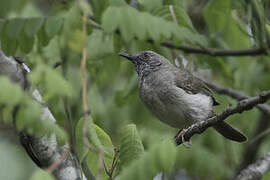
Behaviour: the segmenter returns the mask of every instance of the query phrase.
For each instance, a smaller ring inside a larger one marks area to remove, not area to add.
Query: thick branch
[[[245,169],[241,171],[237,177],[236,176],[235,180],[257,180],[261,179],[264,174],[268,171],[270,170],[270,153],[267,153],[266,155],[253,164],[252,164]]]
[[[228,108],[224,110],[221,114],[215,116],[204,121],[199,122],[192,125],[188,128],[186,130],[184,137],[184,138],[187,142],[192,136],[196,134],[200,134],[206,130],[208,128],[224,120],[231,115],[238,113],[242,113],[244,111],[252,109],[252,108],[258,104],[265,103],[269,98],[270,100],[270,91],[265,91],[261,93],[258,96],[249,98],[241,101],[235,106],[228,107]],[[181,138],[174,139],[178,145],[183,143]]]
[[[56,137],[53,135],[49,137],[36,138],[25,133],[21,131],[20,135],[20,139],[28,154],[36,164],[44,169],[50,167],[53,163],[57,162],[61,158],[67,147],[59,147],[57,144]],[[85,179],[85,177],[81,177],[80,172],[79,166],[75,157],[70,151],[68,153],[65,159],[61,161],[59,165],[53,170],[53,174],[57,180],[74,180]],[[0,49],[0,75],[5,75],[10,77],[14,82],[19,83],[23,88],[26,82],[25,71],[22,65],[21,65],[13,59],[4,55],[4,54]],[[45,120],[50,120],[55,122],[55,120],[49,109],[45,106],[43,110],[43,115],[41,119]],[[37,90],[34,89],[33,96],[37,101],[41,101],[41,96]]]

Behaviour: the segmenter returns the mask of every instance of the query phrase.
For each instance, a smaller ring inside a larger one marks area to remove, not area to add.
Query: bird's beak
[[[131,55],[123,52],[119,53],[118,55],[126,58],[132,61],[133,61],[137,58],[136,57],[135,55]]]

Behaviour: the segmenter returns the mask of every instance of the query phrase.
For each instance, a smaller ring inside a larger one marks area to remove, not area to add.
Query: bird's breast
[[[204,120],[211,114],[212,110],[212,102],[210,97],[202,94],[189,94],[180,88],[176,87],[171,84],[161,84],[157,85],[157,82],[142,81],[140,85],[139,91],[139,95],[141,99],[149,110],[160,120],[165,123],[173,127],[181,128],[185,128],[190,125],[197,121]]]
[[[181,107],[177,101],[177,94],[173,93],[170,89],[170,85],[156,86],[153,81],[153,83],[147,83],[145,82],[140,84],[139,93],[140,98],[153,115],[163,122],[173,127],[182,128],[183,128],[188,125],[191,124],[191,118],[190,118],[184,113],[180,107]]]

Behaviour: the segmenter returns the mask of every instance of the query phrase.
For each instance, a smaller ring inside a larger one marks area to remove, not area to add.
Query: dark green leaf
[[[179,6],[167,5],[169,6],[163,6],[157,9],[153,12],[154,15],[159,16],[174,22],[175,23],[179,24],[181,27],[185,27],[192,31],[192,32],[196,32],[191,21],[189,17],[185,11],[184,9]],[[174,18],[175,16],[175,20]],[[175,21],[176,19],[176,23]]]
[[[121,132],[120,149],[120,157],[121,167],[125,167],[127,166],[133,161],[139,157],[141,156],[144,151],[144,148],[142,144],[141,139],[137,131],[136,126],[137,125],[131,124],[124,127]]]
[[[222,31],[228,24],[230,19],[231,5],[231,0],[210,0],[207,4],[207,5],[204,11],[204,18],[207,24],[210,31],[211,32],[215,32]]]
[[[92,0],[91,2],[94,15],[96,21],[99,22],[101,21],[101,17],[103,12],[109,5],[110,1],[108,0],[101,0],[103,1],[97,0]]]
[[[148,179],[152,179],[160,172],[165,172],[165,173],[170,171],[175,161],[176,153],[176,148],[174,144],[169,140],[164,141],[164,142],[157,144],[149,149],[149,151],[143,154],[135,160],[127,167],[124,168],[120,174],[116,179],[117,180],[127,180]]]
[[[44,18],[29,18],[28,20],[27,18],[24,28],[24,32],[28,37],[32,37],[39,31],[43,24],[44,20]]]
[[[40,45],[43,46],[47,46],[50,40],[50,37],[48,37],[45,31],[45,25],[43,25],[38,32],[38,40]]]
[[[103,143],[108,147],[110,143],[108,140],[108,137],[105,138],[106,135],[102,134],[98,128],[99,134],[97,132],[97,126],[92,122],[92,118],[90,117],[89,116],[88,127],[88,139],[90,144],[91,144],[98,149],[104,151]],[[81,118],[77,124],[76,129],[76,133],[77,149],[78,153],[79,161],[82,161],[88,153],[89,151],[89,149],[85,144],[83,140],[83,128],[85,124],[85,122],[83,118]],[[102,142],[100,141],[99,136],[103,138],[103,140],[106,139],[106,141]],[[106,134],[104,131],[103,132]]]
[[[61,29],[63,23],[63,19],[60,17],[48,17],[45,24],[45,29],[46,35],[50,38],[51,38],[59,33]]]
[[[28,53],[32,50],[33,46],[34,46],[35,38],[34,36],[28,36],[24,33],[22,33],[19,40],[20,49],[25,53],[27,54]]]
[[[1,38],[3,28],[5,23],[5,20],[0,19],[0,36]]]
[[[15,54],[16,50],[18,46],[18,39],[20,35],[24,25],[24,19],[19,18],[15,18],[13,19],[9,19],[6,23],[3,30],[2,35],[1,42],[2,48],[6,54],[7,55]]]

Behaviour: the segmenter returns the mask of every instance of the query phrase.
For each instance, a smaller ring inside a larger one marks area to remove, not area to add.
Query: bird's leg
[[[175,135],[175,139],[177,139],[181,138],[182,142],[184,147],[189,148],[192,146],[191,140],[188,141],[188,145],[186,147],[185,142],[186,142],[184,138],[185,132],[186,134],[186,129],[181,129],[183,130],[179,130],[177,134]]]

